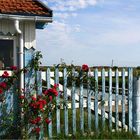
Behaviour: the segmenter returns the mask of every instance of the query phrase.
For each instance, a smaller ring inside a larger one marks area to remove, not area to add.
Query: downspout
[[[19,70],[23,70],[24,67],[24,59],[23,61],[24,56],[24,52],[23,39],[23,34],[19,27],[19,20],[14,20],[14,24],[15,28],[16,31],[19,36]],[[22,94],[22,92],[24,88],[24,76],[23,71],[20,73],[20,84],[19,85],[20,91]]]

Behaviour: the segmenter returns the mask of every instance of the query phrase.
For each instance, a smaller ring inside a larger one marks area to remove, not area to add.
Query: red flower
[[[36,128],[35,129],[36,133],[38,134],[40,132],[40,128],[38,127]]]
[[[4,93],[3,92],[2,88],[1,90],[0,88],[0,94]]]
[[[58,91],[56,89],[52,88],[51,88],[49,89],[48,90],[49,94],[54,94],[52,95],[58,96]]]
[[[48,90],[46,90],[42,93],[45,95],[48,95]]]
[[[35,124],[37,123],[36,119],[32,120],[30,120],[30,123]]]
[[[84,64],[82,65],[82,69],[84,72],[88,72],[89,70],[89,69],[88,65]]]
[[[46,100],[41,100],[42,104],[45,105],[46,105],[47,101],[46,103]]]
[[[40,116],[36,118],[36,121],[37,123],[41,121],[41,117]]]
[[[17,66],[11,66],[10,69],[13,70],[17,70]]]
[[[6,71],[4,71],[4,73],[2,75],[3,78],[5,78],[9,77],[9,73]]]
[[[25,97],[26,96],[22,95],[18,97],[21,99],[24,99]]]
[[[44,106],[42,102],[40,102],[39,105],[39,109],[42,110]]]
[[[52,121],[47,118],[47,119],[44,121],[48,124]]]
[[[38,105],[37,103],[31,103],[28,105],[34,109],[36,109]]]
[[[55,88],[55,89],[59,87],[59,84],[54,84],[53,88]]]
[[[39,100],[42,96],[43,95],[37,95],[37,97]]]
[[[36,98],[33,96],[30,98],[34,101],[36,101]]]
[[[0,88],[1,87],[5,89],[7,86],[8,85],[4,82],[1,82],[0,84]]]
[[[49,100],[52,101],[52,96],[49,96]]]

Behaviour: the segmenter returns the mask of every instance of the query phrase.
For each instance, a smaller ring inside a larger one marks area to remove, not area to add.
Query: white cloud
[[[37,36],[37,49],[42,50],[44,58],[44,64],[46,65],[50,64],[59,63],[60,58],[63,58],[67,63],[73,61],[79,65],[79,64],[83,63],[87,63],[91,65],[96,64],[104,65],[108,65],[111,61],[113,59],[117,65],[130,64],[134,65],[135,64],[139,64],[139,60],[140,58],[138,53],[139,51],[140,37],[140,29],[139,25],[140,21],[136,16],[132,16],[131,14],[124,11],[124,13],[117,10],[116,5],[119,5],[119,2],[122,3],[122,1],[118,1],[110,0],[108,2],[103,0],[98,1],[102,1],[104,8],[108,5],[108,9],[106,11],[98,12],[94,12],[86,14],[80,14],[80,10],[77,17],[77,10],[83,9],[89,6],[96,6],[97,0],[47,0],[49,7],[54,10],[54,22],[48,26],[45,30],[38,31]],[[128,7],[131,9],[134,7]],[[113,12],[113,8],[116,9]],[[114,5],[115,7],[111,6]]]
[[[62,13],[56,12],[58,13],[54,13],[54,16],[60,19],[67,19],[69,17],[76,17],[77,15],[78,14],[73,12],[71,13],[66,13],[68,12]]]
[[[41,1],[45,3],[46,4],[47,4],[49,3],[53,5],[52,8],[53,10],[61,12],[59,11],[75,11],[79,9],[89,7],[87,6],[92,6],[96,5],[97,1],[98,0],[67,0],[69,1],[63,0],[51,0],[45,1],[47,0],[43,0]]]

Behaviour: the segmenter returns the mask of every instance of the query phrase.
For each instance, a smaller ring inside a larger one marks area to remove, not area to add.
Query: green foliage
[[[40,60],[42,57],[42,55],[40,51],[37,51],[34,55],[34,56],[31,62],[31,68],[32,68],[36,71],[38,71],[40,67],[41,61]]]

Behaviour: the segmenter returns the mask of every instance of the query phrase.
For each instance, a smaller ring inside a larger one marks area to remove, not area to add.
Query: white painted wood
[[[87,107],[87,98],[84,98],[83,101],[83,107]],[[71,97],[71,90],[67,88],[67,95]],[[94,110],[94,101],[91,101],[91,110]],[[50,81],[51,85],[54,85],[55,81],[54,83],[54,79],[50,78]],[[79,101],[79,95],[75,94],[75,100],[78,101]],[[62,86],[59,82],[59,90],[62,90],[63,92],[63,84]],[[43,76],[45,75],[42,71],[42,79],[46,81],[46,77]],[[109,117],[108,113],[105,112],[105,118],[108,119],[109,119]],[[118,121],[118,126],[121,127],[122,127],[122,122],[120,121]],[[115,117],[111,116],[113,117],[111,118],[113,123],[115,123]],[[101,115],[101,109],[98,108],[98,114]],[[105,106],[108,106],[108,101],[105,101]],[[128,126],[126,124],[125,126],[125,130],[128,130]],[[76,108],[79,108],[79,104],[80,103],[76,104]],[[115,101],[112,101],[112,105],[115,105]],[[71,104],[68,104],[68,107],[71,108]],[[118,104],[121,105],[121,101],[120,100]],[[101,102],[98,102],[99,105]],[[127,100],[126,103],[127,105]]]
[[[63,73],[61,72],[59,72],[59,77],[63,77]],[[54,72],[51,72],[50,75],[50,77],[54,77]],[[89,75],[89,77],[92,76],[94,76],[94,73],[92,71]],[[98,75],[98,77],[101,77],[101,72],[99,70]],[[115,71],[112,72],[112,77],[115,77]],[[45,77],[45,72],[42,72],[42,78]],[[122,73],[120,71],[118,75],[120,78],[122,75]],[[105,77],[108,77],[108,72],[105,72]],[[125,75],[126,76],[128,76],[128,72],[126,70]],[[78,73],[77,71],[76,73]]]
[[[14,23],[14,21],[8,20],[0,20],[0,32],[2,32],[6,35],[9,31],[11,34],[15,34]]]
[[[35,22],[33,21],[28,21],[26,22],[20,21],[20,28],[23,33],[24,41],[24,46],[29,49],[32,48],[30,47],[36,48],[36,33],[35,29],[36,30],[35,26]],[[14,21],[10,20],[0,20],[0,32],[4,33],[4,35],[7,35],[7,33],[11,33],[11,35],[16,35],[16,31],[14,27]],[[18,45],[18,38],[17,40],[17,47]]]
[[[8,73],[10,77],[12,75],[12,71],[8,70],[6,70]],[[3,74],[5,70],[0,70],[0,76],[2,76],[2,74]]]
[[[30,47],[36,48],[36,44],[35,37],[36,37],[35,32],[35,22],[25,22],[24,25],[24,32],[23,30],[24,34],[25,47],[29,49],[32,48]]]

